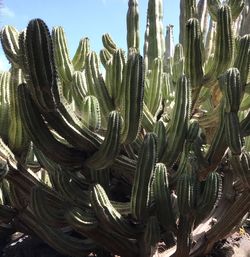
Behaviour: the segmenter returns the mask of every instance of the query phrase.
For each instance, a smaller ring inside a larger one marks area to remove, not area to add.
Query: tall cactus
[[[163,24],[162,22],[163,18],[163,4],[162,0],[150,0],[149,2],[148,0],[147,22],[145,34],[144,49],[144,54],[146,70],[150,70],[154,59],[158,57],[162,58],[164,53],[164,45]]]
[[[180,3],[180,9],[179,24],[180,28],[179,41],[181,44],[185,46],[185,28],[187,20],[188,20],[191,18],[196,18],[197,16],[196,0],[181,0]]]
[[[127,22],[127,45],[128,49],[131,48],[135,48],[139,53],[139,48],[140,44],[139,39],[139,20],[138,1],[136,0],[129,0],[128,3]]]
[[[129,0],[127,16],[127,53],[118,47],[109,34],[102,35],[103,48],[99,55],[90,49],[90,42],[88,38],[81,39],[73,58],[69,58],[66,36],[62,27],[53,28],[51,32],[43,20],[32,19],[25,30],[21,32],[10,26],[5,26],[1,32],[1,42],[5,53],[12,66],[10,71],[0,72],[0,226],[1,236],[18,231],[34,234],[58,251],[69,256],[86,256],[90,253],[96,253],[101,249],[113,255],[128,257],[142,257],[157,256],[160,244],[169,249],[164,256],[187,257],[197,257],[209,254],[216,241],[228,237],[243,220],[250,208],[250,176],[249,172],[250,160],[249,138],[250,134],[249,90],[250,64],[250,34],[244,35],[248,2],[229,0],[224,2],[217,0],[182,0],[180,18],[180,42],[173,46],[172,26],[168,27],[165,43],[163,35],[163,0],[149,0],[144,45],[144,58],[140,53],[138,0]],[[101,74],[100,63],[105,71],[105,75]],[[7,223],[9,231],[3,230]]]

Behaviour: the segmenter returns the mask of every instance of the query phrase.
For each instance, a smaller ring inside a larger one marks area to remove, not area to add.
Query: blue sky
[[[83,37],[87,37],[90,39],[91,49],[99,52],[102,46],[101,36],[105,33],[109,33],[117,45],[126,50],[126,26],[127,0],[73,0],[69,1],[63,0],[0,0],[3,6],[0,10],[0,25],[1,29],[5,25],[11,25],[20,30],[24,29],[32,18],[41,18],[46,22],[50,30],[54,26],[60,26],[64,27],[71,56],[73,55],[78,45],[79,40]],[[178,42],[178,29],[179,13],[179,1],[163,0],[164,4],[164,26],[170,24],[174,24],[174,35],[175,43]],[[140,29],[141,39],[140,43],[142,48],[146,21],[147,0],[139,0]],[[2,48],[0,48],[0,69],[8,69],[8,63],[3,54]]]

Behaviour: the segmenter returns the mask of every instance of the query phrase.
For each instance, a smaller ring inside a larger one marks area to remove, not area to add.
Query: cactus
[[[139,39],[139,20],[138,1],[136,0],[129,0],[128,3],[127,22],[127,45],[128,49],[131,48],[135,48],[139,53],[139,48],[140,44]]]
[[[164,45],[163,26],[162,22],[163,16],[163,5],[162,0],[150,0],[148,1],[147,22],[145,34],[144,50],[145,66],[146,72],[148,69],[150,70],[154,59],[158,57],[162,58],[164,54]]]
[[[226,237],[243,221],[250,207],[250,175],[249,171],[250,155],[249,141],[250,131],[249,93],[250,71],[250,35],[244,33],[249,14],[249,1],[189,0],[180,1],[181,8],[180,21],[180,41],[174,48],[171,24],[167,29],[165,41],[163,35],[163,0],[149,0],[143,57],[140,53],[138,0],[129,0],[127,16],[127,52],[119,48],[108,33],[102,36],[103,47],[98,54],[90,49],[91,41],[87,38],[81,39],[73,58],[69,57],[66,34],[61,26],[50,30],[42,19],[32,19],[21,33],[11,26],[5,26],[1,32],[1,42],[7,58],[11,64],[11,69],[0,73],[0,230],[8,225],[11,229],[7,233],[19,231],[36,235],[59,252],[71,256],[86,256],[91,253],[96,253],[101,248],[113,255],[128,257],[147,257],[157,255],[160,242],[171,248],[163,256],[188,257],[203,256],[210,253],[215,242]],[[106,74],[101,73],[100,62]],[[212,226],[210,222],[216,219],[217,223]],[[227,198],[233,192],[232,200]]]
[[[149,200],[150,190],[150,184],[152,179],[154,167],[155,167],[157,155],[157,151],[156,138],[154,134],[148,134],[144,139],[140,152],[138,156],[138,160],[135,173],[135,177],[132,189],[131,198],[131,212],[134,218],[138,220],[143,220],[147,218],[149,210],[150,198]]]

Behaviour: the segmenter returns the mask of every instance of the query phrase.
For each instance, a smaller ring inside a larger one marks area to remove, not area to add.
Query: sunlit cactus
[[[5,54],[11,65],[11,70],[0,72],[0,220],[2,236],[18,231],[36,235],[60,253],[75,257],[87,256],[102,249],[112,255],[127,257],[142,257],[157,256],[159,245],[169,248],[162,256],[187,257],[196,257],[209,254],[217,241],[228,237],[244,220],[250,209],[250,67],[250,33],[246,25],[249,18],[249,1],[192,0],[180,0],[180,42],[174,46],[172,25],[168,26],[164,43],[163,18],[163,0],[149,0],[144,45],[139,38],[139,0],[129,0],[127,16],[127,49],[123,50],[114,42],[109,34],[102,35],[103,48],[99,54],[90,50],[90,42],[88,38],[81,39],[73,59],[69,57],[66,35],[62,27],[56,27],[50,30],[42,19],[31,19],[25,31],[19,32],[11,26],[5,26],[1,32],[1,41]],[[6,224],[11,227],[11,231],[2,230]]]

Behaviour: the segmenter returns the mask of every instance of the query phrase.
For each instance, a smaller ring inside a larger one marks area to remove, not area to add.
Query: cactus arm
[[[144,38],[143,53],[145,65],[145,71],[147,71],[149,66],[149,41],[148,43],[149,39],[149,21],[147,20],[145,32]]]
[[[143,103],[144,83],[144,65],[143,58],[138,54],[132,53],[129,58],[126,67],[126,74],[124,83],[125,89],[125,96],[123,100],[123,108],[122,112],[124,120],[124,125],[122,131],[122,143],[128,144],[134,141],[140,129],[141,124]]]
[[[181,154],[177,170],[172,173],[170,177],[169,175],[169,182],[171,186],[175,185],[176,186],[180,176],[184,173],[185,173],[187,163],[188,159],[188,155],[187,155],[186,151],[183,151]]]
[[[29,69],[27,60],[26,55],[26,34],[27,28],[19,33],[19,37],[18,40],[20,48],[19,51],[19,55],[20,69],[22,70],[24,78],[27,76],[26,80],[29,80],[29,77],[25,74],[29,74]],[[30,89],[34,91],[32,92],[35,92],[33,88]]]
[[[87,91],[87,87],[86,78],[84,73],[79,71],[75,71],[73,75],[71,84],[72,102],[74,103],[76,112],[81,110],[81,104],[88,92]]]
[[[125,60],[125,54],[123,50],[119,49],[118,49],[113,53],[112,57],[106,66],[106,76],[105,80],[109,94],[112,99],[114,103],[116,108],[121,108],[122,103],[122,99],[124,92],[124,88],[122,82],[124,74]]]
[[[154,168],[156,163],[157,155],[156,135],[152,133],[150,133],[145,136],[138,158],[133,186],[132,185],[131,202],[131,212],[133,217],[138,220],[143,220],[147,217],[148,213],[148,205],[149,189],[150,185],[149,184],[152,177]]]
[[[148,100],[146,103],[149,109],[153,116],[155,116],[156,113],[159,108],[159,106],[161,102],[162,80],[163,68],[163,63],[162,59],[158,58],[156,58],[153,62],[152,66],[152,70],[149,76],[149,86],[147,90]]]
[[[187,21],[186,26],[186,37],[185,41],[186,45],[185,50],[185,73],[186,75],[190,80],[192,91],[192,105],[193,107],[195,103],[199,95],[199,94],[201,87],[201,83],[203,76],[202,60],[201,41],[201,36],[200,27],[198,19],[196,19],[192,18]]]
[[[245,151],[242,151],[241,160],[241,164],[243,172],[244,172],[245,188],[249,189],[250,187],[249,171],[250,169],[249,170],[250,164],[250,157],[249,152]]]
[[[197,17],[196,2],[195,0],[181,0],[180,3],[180,14],[179,18],[180,30],[179,39],[179,43],[183,45],[183,46],[185,50],[185,43],[186,45],[185,38],[185,30],[186,22],[191,18],[195,18]]]
[[[86,64],[86,76],[89,94],[94,95],[96,96],[100,104],[101,110],[104,118],[107,118],[107,114],[111,111],[114,110],[114,105],[108,91],[104,81],[99,71],[98,60],[97,54],[94,52],[90,52],[87,57]]]
[[[34,19],[29,22],[26,33],[25,44],[25,52],[26,58],[28,65],[28,70],[29,74],[24,74],[29,76],[28,85],[34,99],[38,105],[40,109],[46,112],[50,111],[55,109],[57,104],[59,100],[59,96],[56,79],[56,74],[51,37],[49,33],[48,29],[46,25],[42,20],[38,19]]]
[[[232,60],[234,52],[234,45],[232,25],[232,19],[230,7],[226,5],[223,5],[218,11],[216,40],[215,44],[214,61],[211,69],[205,76],[205,82],[206,84],[206,80],[216,80],[220,74],[224,72],[230,67]]]
[[[247,190],[249,187],[249,155],[247,152],[243,151],[241,155],[236,155],[230,154],[230,161],[232,166],[233,172],[237,180],[238,179],[239,179],[243,185],[243,189],[244,188]]]
[[[240,73],[241,81],[243,89],[243,93],[245,91],[245,87],[248,82],[249,84],[250,68],[250,34],[247,34],[240,38],[239,43],[238,49],[236,55],[236,57],[234,63],[234,67],[238,68],[238,69]]]
[[[146,104],[145,103],[144,101],[143,104],[143,108],[142,123],[142,127],[146,129],[148,131],[153,131],[153,127],[155,123],[155,119],[154,117],[149,110]]]
[[[85,210],[75,207],[71,208],[65,214],[65,218],[68,222],[74,229],[79,230],[85,231],[92,230],[98,227],[98,221],[95,215],[90,211]]]
[[[101,140],[98,135],[93,132],[86,127],[83,123],[77,124],[75,122],[74,115],[75,115],[72,111],[68,112],[62,104],[59,110],[57,110],[48,114],[44,114],[45,119],[49,122],[53,129],[54,129],[64,138],[71,144],[76,147],[82,150],[87,151],[93,152],[97,150],[101,144]]]
[[[0,114],[0,134],[2,139],[6,142],[8,141],[8,130],[10,122],[10,96],[9,91],[11,84],[11,73],[9,72],[3,72],[0,76],[0,105],[1,109]]]
[[[206,238],[206,232],[210,230],[220,219],[231,206],[232,204],[232,199],[235,195],[235,189],[233,186],[234,177],[231,169],[227,168],[226,167],[224,171],[230,176],[225,176],[223,179],[223,186],[221,198],[219,200],[217,205],[216,206],[209,215],[209,218],[205,220],[196,227],[193,232],[193,237],[196,242],[198,242],[192,248],[190,252],[190,256],[194,257],[195,256],[200,256],[201,253],[210,252],[215,242],[213,242],[209,243]]]
[[[92,214],[84,212],[84,213],[78,209],[72,211],[74,212],[67,216],[70,223],[74,228],[78,232],[89,238],[91,238],[101,246],[110,251],[117,254],[121,254],[126,257],[130,257],[137,256],[138,252],[137,246],[131,241],[124,237],[119,236],[118,234],[114,234],[113,232],[104,230],[103,227],[97,226],[97,221]]]
[[[72,77],[74,72],[74,68],[69,56],[69,52],[66,40],[66,36],[63,28],[61,27],[54,27],[52,31],[52,39],[54,50],[54,56],[58,74],[60,78],[63,82],[68,84],[72,81]]]
[[[102,227],[98,226],[97,228],[92,230],[88,230],[76,227],[75,226],[75,230],[79,232],[81,234],[89,238],[90,238],[96,242],[102,247],[107,250],[110,251],[115,254],[122,254],[122,256],[127,257],[133,257],[138,255],[138,247],[133,241],[128,239],[129,238],[121,237],[119,234],[111,232],[110,230],[104,230]]]
[[[59,228],[67,225],[67,223],[64,216],[65,214],[66,209],[64,200],[56,194],[52,190],[46,189],[40,186],[36,186],[32,188],[31,193],[30,199],[31,199],[30,203],[32,210],[34,213],[37,219],[41,221],[42,223],[52,227],[57,227]]]
[[[129,0],[128,4],[127,19],[127,48],[135,48],[139,54],[139,20],[138,1],[136,0]]]
[[[163,25],[162,21],[163,17],[163,5],[162,0],[149,0],[148,2],[147,19],[147,25],[145,33],[144,53],[145,63],[145,69],[147,70],[151,70],[153,64],[153,60],[156,58],[163,58],[164,52],[164,44]]]
[[[126,203],[122,202],[112,201],[111,202],[113,206],[120,214],[124,216],[128,216],[131,212],[129,211],[131,211],[130,207],[130,203],[128,202],[124,202]]]
[[[219,8],[220,10],[221,5],[221,1],[219,0],[207,0],[208,10],[211,17],[213,21],[217,21],[217,15]]]
[[[188,127],[188,121],[190,114],[190,86],[187,77],[183,75],[184,76],[180,77],[176,86],[176,93],[175,97],[176,101],[174,107],[171,120],[168,126],[168,132],[169,138],[167,146],[165,150],[161,161],[167,164],[167,168],[168,167],[172,166],[178,157],[179,155],[180,149],[182,149],[186,135]]]
[[[81,116],[83,116],[82,118],[87,127],[91,130],[96,131],[101,128],[101,115],[100,106],[98,101],[96,97],[92,96],[88,96],[84,98],[83,103],[79,103],[82,105],[81,110]]]
[[[121,122],[121,117],[119,113],[116,111],[110,112],[108,124],[107,133],[103,142],[99,150],[90,157],[91,158],[86,159],[85,164],[87,166],[96,169],[102,169],[106,168],[111,165],[119,153],[120,142]]]
[[[189,143],[192,147],[193,142],[194,143],[198,136],[200,128],[198,121],[195,119],[190,119],[189,124],[188,131],[186,139],[186,147]],[[189,148],[188,146],[187,148]]]
[[[182,76],[184,73],[184,61],[183,48],[181,44],[176,44],[174,52],[173,66],[172,69],[173,73],[172,78],[174,83],[178,83],[177,82],[180,76]]]
[[[141,252],[141,256],[153,256],[155,253],[157,249],[157,244],[161,236],[160,233],[160,228],[158,220],[156,216],[150,216],[146,225],[145,232],[143,238],[140,243]]]
[[[59,230],[43,224],[39,224],[36,219],[34,215],[30,212],[26,210],[26,211],[22,212],[19,216],[20,221],[24,223],[43,240],[49,245],[55,249],[59,252],[66,255],[73,255],[77,257],[83,257],[94,249],[96,245],[88,239],[80,239],[66,234]]]
[[[211,57],[214,53],[215,41],[215,29],[216,23],[211,19],[210,18],[209,26],[206,38],[205,47],[205,54],[206,64],[209,63],[209,60],[206,59],[213,58]]]
[[[73,175],[70,171],[66,171],[61,169],[57,169],[53,174],[55,182],[55,187],[57,191],[61,193],[60,194],[64,196],[65,200],[72,202],[83,208],[89,208],[90,201],[89,196],[89,183],[83,178],[79,179],[78,176]]]
[[[111,61],[112,56],[106,48],[105,48],[101,50],[100,51],[100,55],[99,53],[100,59],[100,60],[105,69],[106,69],[109,62],[110,59]]]
[[[16,164],[17,162],[15,157],[13,153],[7,145],[3,142],[2,138],[0,138],[0,154],[1,162],[3,159],[4,163],[7,162],[11,164],[12,165],[16,166]],[[8,174],[9,166],[9,164],[7,169],[7,166],[5,171],[3,167],[3,171],[1,173],[2,176],[4,176]],[[3,163],[2,165],[4,165]]]
[[[20,49],[19,42],[18,37],[19,39],[19,33],[14,27],[10,26],[4,26],[1,31],[0,36],[1,41],[4,52],[6,56],[10,63],[14,65],[16,68],[20,67],[20,61],[19,57]]]
[[[155,169],[154,174],[153,187],[154,193],[153,193],[157,211],[157,216],[160,223],[166,230],[172,230],[170,231],[176,232],[176,227],[175,218],[172,209],[170,192],[168,180],[167,170],[165,165],[161,163],[157,163]]]
[[[245,6],[245,1],[243,0],[238,1],[236,0],[229,0],[228,3],[229,7],[230,6],[232,13],[232,19],[235,20],[236,20],[240,13],[241,13]]]
[[[31,139],[48,157],[53,159],[57,162],[60,162],[65,165],[71,166],[75,162],[79,164],[83,163],[85,154],[81,151],[71,148],[61,143],[55,139],[45,124],[43,119],[37,108],[34,103],[24,83],[18,87],[18,99],[20,107],[21,113],[21,118],[26,132]]]
[[[105,49],[109,50],[108,51],[111,55],[117,50],[117,46],[116,45],[109,34],[107,33],[102,36],[102,41]]]
[[[9,171],[9,168],[7,164],[7,160],[4,158],[0,156],[0,176],[1,184],[0,184],[2,188],[2,181],[5,178]],[[2,193],[2,189],[0,191],[0,204],[4,204],[3,203],[2,197],[3,197]]]
[[[220,110],[220,121],[212,139],[212,141],[208,150],[205,156],[205,161],[206,159],[208,163],[208,167],[204,167],[201,171],[199,175],[200,178],[205,178],[209,172],[215,169],[222,158],[224,154],[227,147],[226,141],[225,138],[225,129],[224,116],[224,112],[221,107]]]
[[[173,31],[173,27],[175,26],[171,25],[168,25],[167,27],[165,39],[165,50],[164,59],[165,61],[168,57],[169,58],[173,57],[174,51],[174,44]]]
[[[204,188],[202,193],[198,200],[197,207],[197,213],[196,222],[199,223],[212,211],[215,206],[218,199],[220,197],[222,185],[222,181],[219,174],[215,172],[210,172],[212,173],[209,173],[206,179]]]
[[[248,191],[244,191],[239,197],[221,217],[219,221],[206,233],[206,237],[208,240],[208,242],[215,242],[221,238],[225,238],[230,232],[238,223],[238,221],[242,219],[244,216],[249,210],[250,204],[249,205],[250,200],[250,196]]]
[[[193,224],[193,218],[188,217],[180,215],[177,236],[177,244],[176,251],[174,255],[176,257],[188,257],[189,255],[190,248],[192,243],[191,235]]]
[[[8,144],[10,148],[16,155],[21,156],[27,151],[25,151],[28,147],[29,141],[23,127],[20,115],[20,107],[18,106],[18,102],[16,101],[17,97],[17,95],[18,85],[22,83],[23,82],[23,78],[22,71],[19,69],[13,68],[11,71],[11,78],[9,91],[10,99],[9,110],[10,108],[10,122],[8,132]]]
[[[177,80],[177,81],[171,81],[170,74],[166,73],[163,73],[162,84],[162,94],[163,104],[166,103],[171,103],[174,99],[174,92],[173,87],[174,89],[174,85],[178,80],[180,76],[181,77],[184,73],[184,64],[185,63],[181,64],[180,74]]]
[[[98,140],[96,136],[90,131],[87,128],[81,129],[82,124],[78,121],[77,125],[77,120],[74,114],[68,112],[67,108],[67,104],[63,98],[61,98],[62,103],[59,103],[59,101],[55,101],[57,104],[58,110],[53,109],[54,113],[52,112],[48,114],[48,108],[44,106],[43,110],[46,116],[46,119],[50,121],[53,127],[54,127],[68,139],[70,143],[79,147],[83,147],[84,145],[93,149],[93,144],[98,146]],[[38,30],[41,26],[45,30],[44,34],[40,34],[44,36],[44,41],[41,41],[41,47],[49,46],[50,53],[52,56],[52,50],[50,37],[46,29],[46,25],[42,21],[38,20],[37,24],[35,19],[35,21],[30,23],[30,27],[29,37],[32,38],[33,31],[32,28],[33,24]],[[39,100],[43,101],[42,91],[36,87],[30,86],[29,87],[31,90],[33,98],[41,109],[41,105],[37,99],[36,93],[40,94],[39,95]],[[54,79],[55,73],[53,62],[53,58],[49,55],[47,59],[44,60],[51,64],[51,70],[48,70],[48,75],[51,75]],[[52,84],[52,90],[57,91],[57,85]],[[85,135],[85,139],[80,135],[81,131]],[[88,143],[89,139],[91,140],[90,144]],[[83,138],[85,142],[82,143]],[[32,23],[36,23],[36,26]],[[32,57],[30,61],[33,61]],[[75,135],[77,137],[74,139]],[[27,72],[27,69],[24,70]],[[54,101],[52,98],[51,101]],[[40,35],[38,32],[38,36]]]
[[[176,191],[177,193],[178,207],[181,216],[185,216],[190,215],[194,206],[193,207],[194,201],[194,191],[193,180],[192,176],[194,175],[191,171],[190,162],[188,161],[186,162],[185,163],[185,169],[182,174],[180,174],[177,180],[177,187]]]
[[[9,184],[8,189],[7,189],[9,201],[11,205],[12,206],[19,211],[25,209],[27,205],[27,200],[26,200],[22,191],[22,188],[21,191],[19,187],[18,190],[15,183],[16,182],[12,183],[13,181],[10,183]],[[8,177],[8,181],[12,181],[9,179]]]
[[[201,33],[204,35],[206,35],[208,27],[208,17],[207,4],[207,0],[199,0],[198,4],[197,5],[197,9],[198,17],[201,29]]]
[[[225,98],[224,105],[224,109],[225,113],[224,117],[226,141],[229,147],[233,154],[240,154],[242,146],[241,139],[240,125],[239,120],[238,113],[240,105],[242,92],[242,88],[240,78],[240,74],[237,68],[230,68],[223,74],[220,80],[220,85]]]
[[[250,111],[249,111],[246,116],[240,123],[240,127],[242,132],[242,136],[246,136],[250,135]]]
[[[230,68],[221,76],[220,81],[220,87],[223,93],[225,99],[224,104],[224,109],[226,113],[234,112],[238,113],[242,97],[242,88],[239,69],[235,68]]]
[[[113,82],[112,86],[114,94],[113,93],[114,97],[115,106],[118,106],[116,107],[121,108],[122,104],[122,100],[124,95],[124,89],[122,81],[123,79],[124,69],[126,60],[125,59],[125,53],[120,49],[119,49],[114,53],[113,58],[113,63],[112,76]]]
[[[85,67],[86,59],[87,56],[90,51],[90,47],[89,38],[86,37],[86,38],[81,39],[79,43],[78,47],[72,60],[72,63],[74,67],[75,72],[76,71],[83,71]]]
[[[91,197],[91,203],[97,217],[101,224],[102,227],[103,225],[106,229],[110,229],[115,232],[123,236],[129,237],[130,238],[136,238],[141,231],[140,228],[129,223],[127,219],[122,216],[112,205],[108,198],[107,194],[103,188],[100,184],[95,184],[92,189],[90,197]]]
[[[184,41],[184,37],[185,35],[184,30],[185,32],[184,28],[185,28],[186,19],[184,15],[184,8],[185,0],[180,0],[180,4],[179,9],[180,9],[179,22],[179,43],[183,45]]]
[[[48,173],[52,184],[54,189],[60,193],[67,201],[72,202],[83,208],[89,208],[90,201],[89,198],[89,194],[88,190],[89,188],[89,184],[85,178],[80,178],[71,172],[66,170],[61,167],[56,163],[49,159],[36,147],[34,147],[34,151],[37,158],[40,164]]]
[[[158,151],[158,158],[161,159],[161,157],[167,144],[167,138],[166,129],[164,123],[160,120],[155,123],[153,131],[157,136],[158,140],[157,139]]]
[[[250,9],[250,4],[249,0],[247,0],[245,6],[245,7],[242,13],[242,19],[240,23],[239,34],[241,36],[245,36],[243,35],[248,34],[250,33],[250,29],[248,23],[249,25],[250,19],[250,14],[249,7]]]
[[[225,129],[226,143],[228,144],[229,148],[233,154],[237,154],[238,155],[241,153],[242,149],[242,142],[240,129],[240,125],[238,115],[236,112],[232,112],[228,113],[225,113],[224,119],[225,121]]]
[[[249,102],[250,98],[250,95],[246,94],[244,94],[244,95],[241,102],[240,109],[241,112],[247,111],[250,107],[250,100]]]

